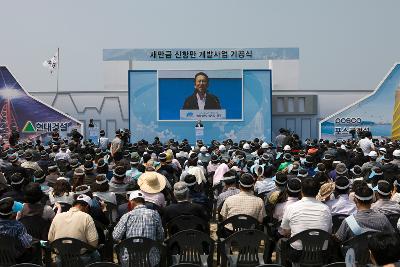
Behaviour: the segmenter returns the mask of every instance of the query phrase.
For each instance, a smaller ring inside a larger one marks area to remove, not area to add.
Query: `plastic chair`
[[[119,267],[120,265],[110,262],[97,262],[93,263],[85,266],[88,267]]]
[[[71,238],[61,238],[56,240],[55,240],[48,245],[48,252],[46,256],[47,260],[47,264],[50,264],[51,260],[51,252],[57,254],[61,262],[62,266],[75,267],[81,267],[85,265],[81,258],[81,249],[85,249],[91,253],[97,249],[88,244],[77,239]]]
[[[341,225],[343,220],[349,216],[350,215],[342,214],[336,214],[332,216],[332,225],[333,223],[332,229],[332,233],[336,233],[338,229],[339,229]]]
[[[241,215],[235,215],[229,218],[218,224],[217,233],[218,238],[217,241],[217,262],[219,265],[220,259],[220,248],[219,244],[226,238],[229,236],[229,232],[234,233],[242,230],[253,229],[259,229],[260,225],[258,221],[253,217],[243,214],[239,214]],[[230,224],[232,228],[232,230],[224,228]]]
[[[208,222],[207,222],[200,218],[196,216],[192,215],[182,215],[172,219],[172,220],[168,222],[166,226],[169,236],[171,236],[177,233],[178,232],[185,230],[197,230],[202,232],[209,233],[209,227]]]
[[[10,266],[13,267],[42,267],[41,265],[30,263],[19,263],[21,264],[17,264]]]
[[[211,239],[208,234],[195,230],[185,230],[175,234],[165,241],[167,248],[167,255],[172,255],[172,260],[168,257],[168,266],[175,264],[182,263],[188,263],[197,264],[201,266],[212,266],[213,255],[214,249],[214,240]]]
[[[397,224],[398,221],[400,217],[400,214],[390,214],[386,215],[386,216],[395,230],[398,231]]]
[[[264,232],[254,229],[246,230],[239,231],[231,235],[221,242],[221,247],[222,257],[221,266],[227,266],[227,262],[229,262],[229,266],[256,266],[260,264],[264,264],[267,260],[267,253],[269,249],[269,238]],[[260,248],[263,243],[264,246],[263,253],[259,253]],[[231,253],[231,251],[237,251],[238,254]]]
[[[26,229],[28,234],[29,234],[34,238],[40,240],[47,240],[48,238],[48,234],[51,222],[42,218],[42,215],[35,215],[33,216],[26,216],[22,217],[19,221],[24,225]]]
[[[295,262],[303,266],[321,266],[326,263],[329,258],[329,253],[328,244],[331,239],[331,235],[329,233],[319,229],[310,229],[299,233],[287,240],[282,242],[282,254],[281,259],[287,259],[292,262]],[[295,250],[290,245],[297,241],[301,241],[302,246],[302,250],[299,250],[300,256],[298,259],[291,259],[288,253],[290,249]]]
[[[342,243],[342,252],[344,256],[349,248],[353,248],[355,253],[356,262],[360,265],[365,265],[369,263],[370,263],[370,255],[368,246],[368,242],[369,238],[375,234],[375,232],[367,232],[360,235],[354,237]]]
[[[144,237],[131,237],[120,242],[115,248],[116,253],[118,258],[119,264],[126,266],[133,267],[143,267],[152,266],[158,263],[162,263],[162,257],[163,249],[162,245],[158,242],[148,238]]]
[[[0,266],[10,266],[15,264],[16,262],[16,255],[15,242],[16,238],[6,235],[1,234],[3,235],[0,235]]]
[[[171,267],[200,267],[200,265],[189,263],[180,263],[182,264],[178,264],[170,266]]]
[[[336,262],[334,263],[329,264],[322,266],[325,267],[346,267],[346,263],[344,262]]]

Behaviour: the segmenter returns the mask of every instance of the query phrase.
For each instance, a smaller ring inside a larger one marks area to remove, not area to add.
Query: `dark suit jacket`
[[[206,101],[204,109],[221,109],[220,103],[218,98],[215,96],[207,92],[206,97]],[[187,110],[195,109],[199,109],[197,101],[196,91],[191,96],[187,97],[182,108],[183,109],[189,109]]]

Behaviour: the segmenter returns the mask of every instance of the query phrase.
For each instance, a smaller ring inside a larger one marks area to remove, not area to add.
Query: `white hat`
[[[224,145],[220,145],[219,148],[220,151],[225,151],[226,149]]]
[[[204,146],[203,146],[200,148],[200,152],[207,152],[208,151],[206,147]]]
[[[130,201],[137,198],[143,198],[143,199],[145,198],[143,194],[140,190],[134,190],[136,191],[131,191],[129,195],[129,199]]]
[[[369,157],[376,158],[378,156],[377,153],[378,152],[372,151],[368,154]]]
[[[84,194],[82,194],[78,196],[76,200],[78,201],[82,201],[87,203],[90,207],[92,204],[92,199],[88,196]]]
[[[265,142],[263,142],[261,146],[261,148],[265,149],[268,148],[269,148],[269,144]]]
[[[292,148],[288,145],[285,145],[283,149],[285,151],[290,151],[291,149]]]
[[[345,145],[343,143],[340,148],[342,149],[346,149]]]
[[[243,145],[243,149],[250,149],[250,145],[247,143],[246,143]]]
[[[397,149],[393,151],[393,156],[396,157],[400,157],[400,150]]]
[[[380,150],[378,151],[382,151],[386,153],[386,151],[387,153],[386,148],[382,147],[378,149]]]

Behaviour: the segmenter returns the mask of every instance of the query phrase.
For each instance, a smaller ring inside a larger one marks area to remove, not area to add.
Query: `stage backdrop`
[[[186,97],[193,93],[193,82],[194,74],[200,71],[207,73],[210,79],[209,91],[218,97],[222,109],[226,110],[226,117],[222,119],[215,118],[202,120],[205,128],[204,133],[204,139],[208,144],[212,139],[223,140],[229,138],[235,140],[261,138],[270,142],[271,136],[271,70],[206,70],[201,70],[170,71],[144,70],[131,70],[128,75],[129,91],[129,123],[134,141],[142,139],[150,140],[156,136],[165,141],[171,138],[177,140],[188,139],[193,143],[195,139],[195,121],[180,118],[179,112]]]
[[[366,130],[370,131],[374,137],[379,139],[387,137],[392,137],[399,140],[400,134],[400,64],[396,64],[389,72],[373,93],[367,96],[346,108],[328,117],[320,122],[320,137],[326,139],[346,139],[351,138],[350,130]]]
[[[6,67],[0,65],[0,135],[7,141],[12,130],[17,130],[20,134],[20,140],[28,139],[33,140],[39,139],[46,143],[52,137],[48,134],[58,128],[61,137],[66,137],[68,132],[75,128],[81,132],[81,128],[82,124],[77,120],[61,112],[29,95],[22,87]]]

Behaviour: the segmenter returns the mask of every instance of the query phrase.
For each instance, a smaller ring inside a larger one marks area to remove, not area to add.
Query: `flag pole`
[[[57,75],[56,90],[56,94],[53,100],[52,106],[54,106],[56,99],[58,95],[59,89],[59,71],[60,57],[59,48],[57,48],[57,64],[56,62],[57,66]]]

